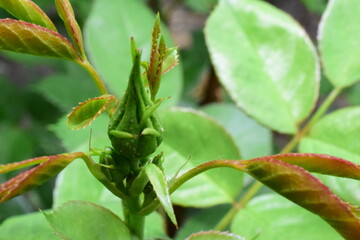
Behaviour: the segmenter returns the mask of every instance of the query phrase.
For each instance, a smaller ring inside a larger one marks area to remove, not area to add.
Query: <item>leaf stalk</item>
[[[102,96],[103,95],[108,94],[108,92],[105,85],[97,71],[94,68],[89,62],[90,61],[84,60],[86,61],[77,61],[78,64],[82,67],[89,73],[93,80],[99,90]]]

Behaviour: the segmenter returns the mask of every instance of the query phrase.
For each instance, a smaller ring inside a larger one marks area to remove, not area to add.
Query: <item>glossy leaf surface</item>
[[[247,116],[237,108],[234,104],[224,103],[219,103],[215,104],[206,105],[202,110],[211,116],[223,126],[233,138],[241,152],[242,159],[249,159],[262,156],[270,155],[272,152],[272,135],[270,130],[262,126],[252,119]]]
[[[248,173],[275,191],[297,204],[321,217],[323,219],[335,229],[345,238],[349,240],[356,240],[358,235],[360,237],[360,220],[353,211],[356,209],[343,201],[330,191],[330,189],[320,182],[318,179],[311,175],[302,168],[285,163],[275,159],[255,159],[249,161],[246,170]]]
[[[68,34],[71,38],[78,51],[84,60],[86,58],[85,55],[81,30],[75,18],[75,14],[73,9],[69,1],[70,0],[55,0],[56,7],[60,17],[63,20]]]
[[[76,201],[72,201],[61,206],[48,213],[44,213],[48,221],[54,229],[57,235],[64,239],[91,240],[103,239],[116,240],[131,240],[132,238],[129,230],[124,222],[119,217],[109,210],[103,207],[88,202]]]
[[[155,18],[155,16],[141,1],[125,0],[120,1],[116,0],[96,0],[86,24],[84,35],[85,41],[87,45],[88,54],[97,69],[103,77],[110,91],[120,99],[126,90],[127,82],[132,63],[131,60],[130,41],[130,37],[134,37],[138,48],[143,50],[142,56],[147,56],[141,61],[149,61],[148,56],[150,56],[151,40],[151,34]],[[163,106],[175,105],[180,97],[182,85],[182,77],[181,66],[177,66],[163,77],[159,91],[157,95],[159,98],[172,96],[169,100],[164,101]],[[164,26],[161,27],[164,34],[166,45],[170,47],[174,46],[171,40],[170,35]]]
[[[169,192],[165,178],[162,171],[156,165],[152,164],[149,164],[145,166],[145,170],[147,177],[148,175],[149,180],[152,185],[161,204],[168,215],[171,221],[177,226],[177,222],[175,216],[173,207],[171,201]]]
[[[52,156],[49,156],[47,161],[42,162],[41,164],[31,169],[21,173],[12,178],[6,182],[0,185],[0,202],[3,202],[9,199],[19,195],[31,189],[44,183],[57,174],[62,170],[70,163],[75,159],[80,157],[84,155],[83,153],[79,153],[64,154]]]
[[[49,18],[33,1],[29,0],[0,0],[0,7],[4,9],[14,16],[21,20],[41,26],[52,30],[56,32],[57,32],[56,28],[52,22]]]
[[[104,95],[99,97],[93,98],[79,104],[79,106],[75,107],[71,113],[67,117],[67,125],[70,129],[77,130],[86,126],[87,126],[101,114],[114,108],[117,102],[116,96],[110,95]]]
[[[59,58],[71,60],[77,60],[78,58],[77,52],[70,42],[64,37],[57,33],[49,29],[41,27],[37,25],[21,21],[10,19],[0,19],[0,50],[4,50],[35,55]]]
[[[263,124],[277,131],[284,133],[295,133],[299,122],[308,116],[312,109],[317,98],[319,75],[319,66],[315,49],[305,32],[293,19],[283,12],[263,1],[245,0],[232,1],[228,0],[222,0],[213,12],[208,20],[205,31],[207,44],[213,64],[221,82],[237,105],[254,118]]]
[[[320,25],[318,38],[319,40],[319,47],[324,67],[325,73],[334,86],[339,87],[348,86],[360,80],[360,62],[359,58],[360,52],[360,2],[357,0],[349,0],[345,1],[341,0],[330,0],[324,13]]]
[[[231,233],[214,231],[210,231],[206,232],[203,232],[195,233],[188,237],[186,240],[209,240],[207,239],[216,240],[245,240],[244,238]]]
[[[300,143],[299,150],[303,152],[324,153],[343,158],[348,160],[356,164],[360,164],[360,147],[359,143],[360,135],[360,107],[348,107],[329,114],[315,124],[309,133]],[[359,181],[319,175],[318,177],[338,195],[345,200],[355,205],[360,205],[360,185]],[[339,168],[339,172],[343,171]]]
[[[51,227],[42,213],[37,212],[35,213],[27,214],[16,216],[11,217],[5,220],[0,226],[1,240],[25,240],[23,239],[32,240],[59,240],[58,236],[56,235]]]
[[[164,152],[164,156],[165,160],[163,166],[168,180],[174,177],[177,172],[179,176],[186,171],[198,165],[212,160],[225,158],[230,159],[240,159],[237,147],[233,140],[223,128],[207,116],[192,110],[175,108],[168,111],[161,112],[161,117],[163,121],[164,130],[164,140],[159,149],[159,152]],[[243,174],[237,170],[223,168],[225,169],[212,169],[194,178],[187,182],[171,195],[172,201],[177,204],[185,206],[202,207],[213,206],[217,204],[232,202],[242,187],[242,180]]]
[[[266,240],[277,240],[281,239],[302,240],[306,239],[317,240],[323,240],[327,239],[336,240],[342,240],[344,239],[333,229],[317,216],[307,211],[277,194],[266,194],[253,199],[242,209],[236,215],[231,225],[231,231],[236,234],[243,236],[247,239]]]

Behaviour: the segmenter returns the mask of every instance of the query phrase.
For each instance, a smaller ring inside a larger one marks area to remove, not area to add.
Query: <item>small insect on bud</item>
[[[133,65],[127,89],[125,94],[121,100],[112,118],[111,118],[108,130],[108,134],[113,147],[118,154],[129,159],[138,158],[144,158],[153,153],[158,147],[162,141],[163,129],[159,121],[155,111],[160,104],[160,101],[153,102],[150,98],[146,90],[142,79],[140,70],[141,62],[141,51],[133,48]]]

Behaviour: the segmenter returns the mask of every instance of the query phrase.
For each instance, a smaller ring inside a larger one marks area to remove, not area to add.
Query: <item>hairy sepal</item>
[[[117,98],[112,95],[104,95],[99,97],[93,98],[81,103],[76,107],[72,111],[67,117],[67,127],[73,130],[77,130],[87,126],[100,115],[106,111],[112,112],[113,109],[117,103]]]
[[[0,50],[4,50],[16,52],[41,56],[60,58],[69,60],[80,61],[79,56],[74,47],[67,39],[55,31],[30,23],[19,20],[9,19],[0,19]]]
[[[21,173],[14,177],[10,179],[6,182],[0,185],[0,203],[8,200],[32,189],[33,188],[38,186],[49,180],[51,178],[56,175],[75,159],[83,157],[85,153],[79,152],[74,153],[70,153],[38,158],[42,163],[35,167],[31,169]]]
[[[246,161],[246,166],[245,171],[267,186],[298,205],[318,215],[334,228],[340,234],[346,239],[351,240],[359,239],[360,233],[360,220],[356,214],[358,209],[346,203],[330,191],[331,190],[316,178],[300,167],[289,164],[271,157],[266,158],[262,158]]]
[[[56,32],[57,32],[57,30],[55,26],[48,16],[42,11],[40,7],[30,0],[0,0],[0,7],[7,11],[8,12],[12,15],[21,20],[41,26],[52,30]]]

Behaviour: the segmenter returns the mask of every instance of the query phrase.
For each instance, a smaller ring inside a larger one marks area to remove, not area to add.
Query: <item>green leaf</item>
[[[301,1],[309,11],[319,14],[322,14],[326,8],[327,2],[327,0],[301,0]]]
[[[148,164],[144,167],[145,169],[146,175],[148,176],[149,180],[152,185],[161,204],[168,215],[173,224],[177,225],[176,217],[175,216],[174,211],[170,198],[170,196],[167,184],[165,180],[165,176],[164,176],[162,171],[154,164]]]
[[[70,0],[55,0],[56,7],[60,17],[64,22],[66,30],[68,34],[71,38],[74,44],[74,45],[80,54],[82,58],[82,59],[86,59],[85,50],[84,51],[83,40],[81,30],[75,18],[75,14],[73,9],[69,1]]]
[[[45,10],[49,9],[49,8],[53,7],[53,0],[33,0],[39,7]]]
[[[190,0],[186,0],[185,3],[185,4],[193,10],[194,10],[200,13],[208,13],[215,7],[218,2],[218,0],[200,0],[194,1]]]
[[[90,240],[104,239],[111,240],[132,240],[131,234],[125,223],[111,211],[103,207],[88,202],[76,201],[71,201],[57,208],[50,212],[44,214],[49,222],[52,226],[57,234],[63,239]]]
[[[302,140],[300,144],[300,150],[303,152],[312,151],[315,153],[321,152],[347,159],[355,163],[360,164],[360,141],[357,140],[360,139],[360,107],[348,107],[336,111],[326,116],[316,123],[310,131],[307,137]],[[311,146],[312,142],[316,145]]]
[[[203,231],[212,230],[226,213],[230,210],[228,205],[221,205],[219,206],[215,206],[211,208],[199,209],[195,212],[191,214],[191,217],[185,219],[180,229],[176,233],[174,240],[182,240],[193,233]]]
[[[164,74],[168,73],[169,71],[179,64],[179,57],[178,50],[175,46],[175,48],[170,48],[166,49],[166,52],[163,64],[162,63],[161,73]]]
[[[242,157],[245,159],[249,159],[262,156],[270,155],[272,152],[272,135],[270,130],[262,126],[252,119],[247,116],[242,112],[234,105],[229,103],[217,103],[215,104],[206,105],[202,110],[208,114],[216,119],[230,134],[236,142],[237,145],[241,152]]]
[[[51,178],[56,175],[75,159],[80,157],[84,155],[84,153],[79,152],[75,153],[71,153],[63,154],[52,156],[48,156],[47,159],[42,158],[34,159],[30,160],[31,163],[37,162],[41,162],[41,164],[31,169],[21,173],[4,183],[0,185],[0,202],[3,202],[9,199],[19,195],[33,188],[42,184],[47,181]],[[29,162],[25,161],[19,163],[20,166],[24,165],[26,166]],[[11,170],[16,169],[16,163],[14,167],[13,164]],[[4,169],[6,170],[6,166]]]
[[[34,89],[39,92],[43,95],[50,101],[61,109],[65,113],[69,113],[73,107],[77,105],[78,103],[90,98],[97,96],[99,92],[88,73],[83,69],[79,66],[71,62],[63,62],[65,65],[65,69],[62,70],[60,74],[51,75],[44,78],[38,82],[34,85]],[[70,87],[63,87],[65,86],[72,86]]]
[[[206,231],[208,232],[203,232],[195,233],[188,237],[186,240],[209,240],[207,239],[216,240],[245,240],[244,238],[231,233],[226,232],[210,231]]]
[[[17,216],[12,217],[5,220],[0,226],[1,240],[25,240],[23,239],[30,240],[59,240],[58,236],[56,235],[51,227],[42,213],[39,212]]]
[[[175,108],[170,110],[161,112],[164,129],[164,141],[160,146],[159,151],[164,152],[164,156],[165,160],[163,165],[168,179],[173,178],[178,172],[178,176],[192,168],[206,162],[217,159],[239,159],[239,153],[236,145],[227,132],[219,125],[214,121],[199,112],[188,109],[179,109]],[[206,207],[224,203],[232,203],[241,189],[243,175],[241,172],[231,169],[212,169],[194,178],[187,182],[171,195],[173,202],[179,205],[198,207]]]
[[[0,7],[4,9],[11,14],[21,20],[41,26],[45,28],[47,28],[57,32],[56,28],[52,22],[46,14],[42,11],[40,7],[36,5],[33,1],[29,0],[0,0]]]
[[[200,102],[202,97],[201,95],[201,91],[199,91],[199,87],[204,79],[210,72],[211,68],[208,50],[206,46],[204,34],[202,31],[199,30],[192,33],[192,43],[191,47],[181,51],[181,59],[183,64],[184,74],[184,86],[183,95],[181,99],[181,105],[188,106],[198,107],[198,102]]]
[[[86,24],[84,35],[87,44],[88,54],[96,68],[103,77],[112,93],[120,99],[126,89],[128,76],[132,66],[130,46],[130,37],[134,37],[137,43],[137,47],[143,50],[143,56],[149,56],[151,45],[151,32],[155,18],[154,14],[142,3],[138,1],[128,0],[119,1],[117,0],[96,0]],[[181,67],[178,66],[163,77],[158,95],[159,98],[172,96],[170,100],[164,101],[163,106],[175,105],[179,98],[181,93],[182,83],[182,76]],[[173,46],[170,36],[165,26],[161,26],[164,34],[165,40],[168,46]],[[147,61],[149,59],[142,59]]]
[[[0,160],[0,164],[3,164],[20,161],[24,159],[31,158],[34,154],[34,138],[25,130],[13,125],[15,121],[11,119],[13,122],[9,124],[4,123],[0,124],[0,154],[1,152]],[[14,106],[12,104],[8,104],[8,99],[12,98],[4,98],[4,102],[13,107],[14,107],[13,112],[9,112],[13,117],[14,115],[10,113],[15,113],[16,115],[16,110],[20,110],[19,106],[15,102]],[[17,150],[20,145],[21,147],[21,151]],[[6,89],[5,87],[1,89]]]
[[[343,240],[343,238],[317,216],[305,210],[284,198],[276,194],[267,194],[252,199],[246,206],[237,213],[231,225],[231,231],[236,234],[243,235],[246,239],[267,240],[277,240],[281,239],[302,240],[306,239],[317,240],[323,240],[327,239],[336,240]]]
[[[311,175],[302,168],[285,163],[270,157],[266,159],[255,159],[247,162],[246,171],[251,175],[278,193],[311,212],[315,213],[333,227],[340,234],[347,239],[357,239],[353,236],[360,236],[360,219],[356,214],[360,210],[343,201],[329,190],[330,189],[323,184],[318,179]]]
[[[303,29],[288,15],[263,1],[247,0],[232,1],[228,0],[222,0],[208,19],[205,30],[207,44],[209,48],[211,59],[221,83],[229,93],[234,102],[251,116],[263,124],[277,131],[284,133],[295,133],[299,123],[309,115],[317,98],[319,77],[319,66],[316,52],[313,45]]]
[[[360,23],[360,2],[357,0],[349,0],[345,1],[341,0],[330,0],[323,16],[320,25],[318,38],[320,51],[325,72],[325,73],[333,85],[337,87],[345,87],[351,85],[360,80],[360,63],[359,59],[360,51]]]
[[[343,158],[360,165],[360,145],[359,141],[360,137],[360,107],[348,107],[331,113],[320,120],[315,124],[306,137],[301,140],[299,148],[300,152],[324,153]],[[359,206],[360,203],[360,197],[359,193],[360,185],[359,181],[352,180],[319,175],[318,177],[338,195],[345,200]]]
[[[352,105],[360,105],[360,97],[359,99],[360,93],[360,82],[359,82],[353,86],[349,89],[347,89],[346,96],[348,102]]]
[[[73,110],[67,117],[67,126],[73,130],[77,130],[86,126],[87,126],[101,114],[114,108],[117,102],[116,96],[111,95],[102,95],[102,96],[90,99],[84,102],[80,103],[77,107],[73,108]]]
[[[37,25],[21,21],[10,19],[0,19],[0,50],[4,50],[41,56],[54,57],[71,60],[78,60],[79,57],[74,47],[67,39],[56,32],[46,28],[41,27]]]
[[[51,128],[55,133],[62,141],[63,145],[67,151],[71,152],[76,151],[82,151],[87,152],[89,151],[89,147],[99,149],[103,148],[106,146],[111,146],[110,141],[106,133],[108,125],[109,119],[107,115],[102,115],[97,118],[97,121],[94,121],[91,126],[91,130],[89,129],[81,129],[77,131],[70,130],[66,125],[67,118],[65,116],[62,118],[54,125]]]

